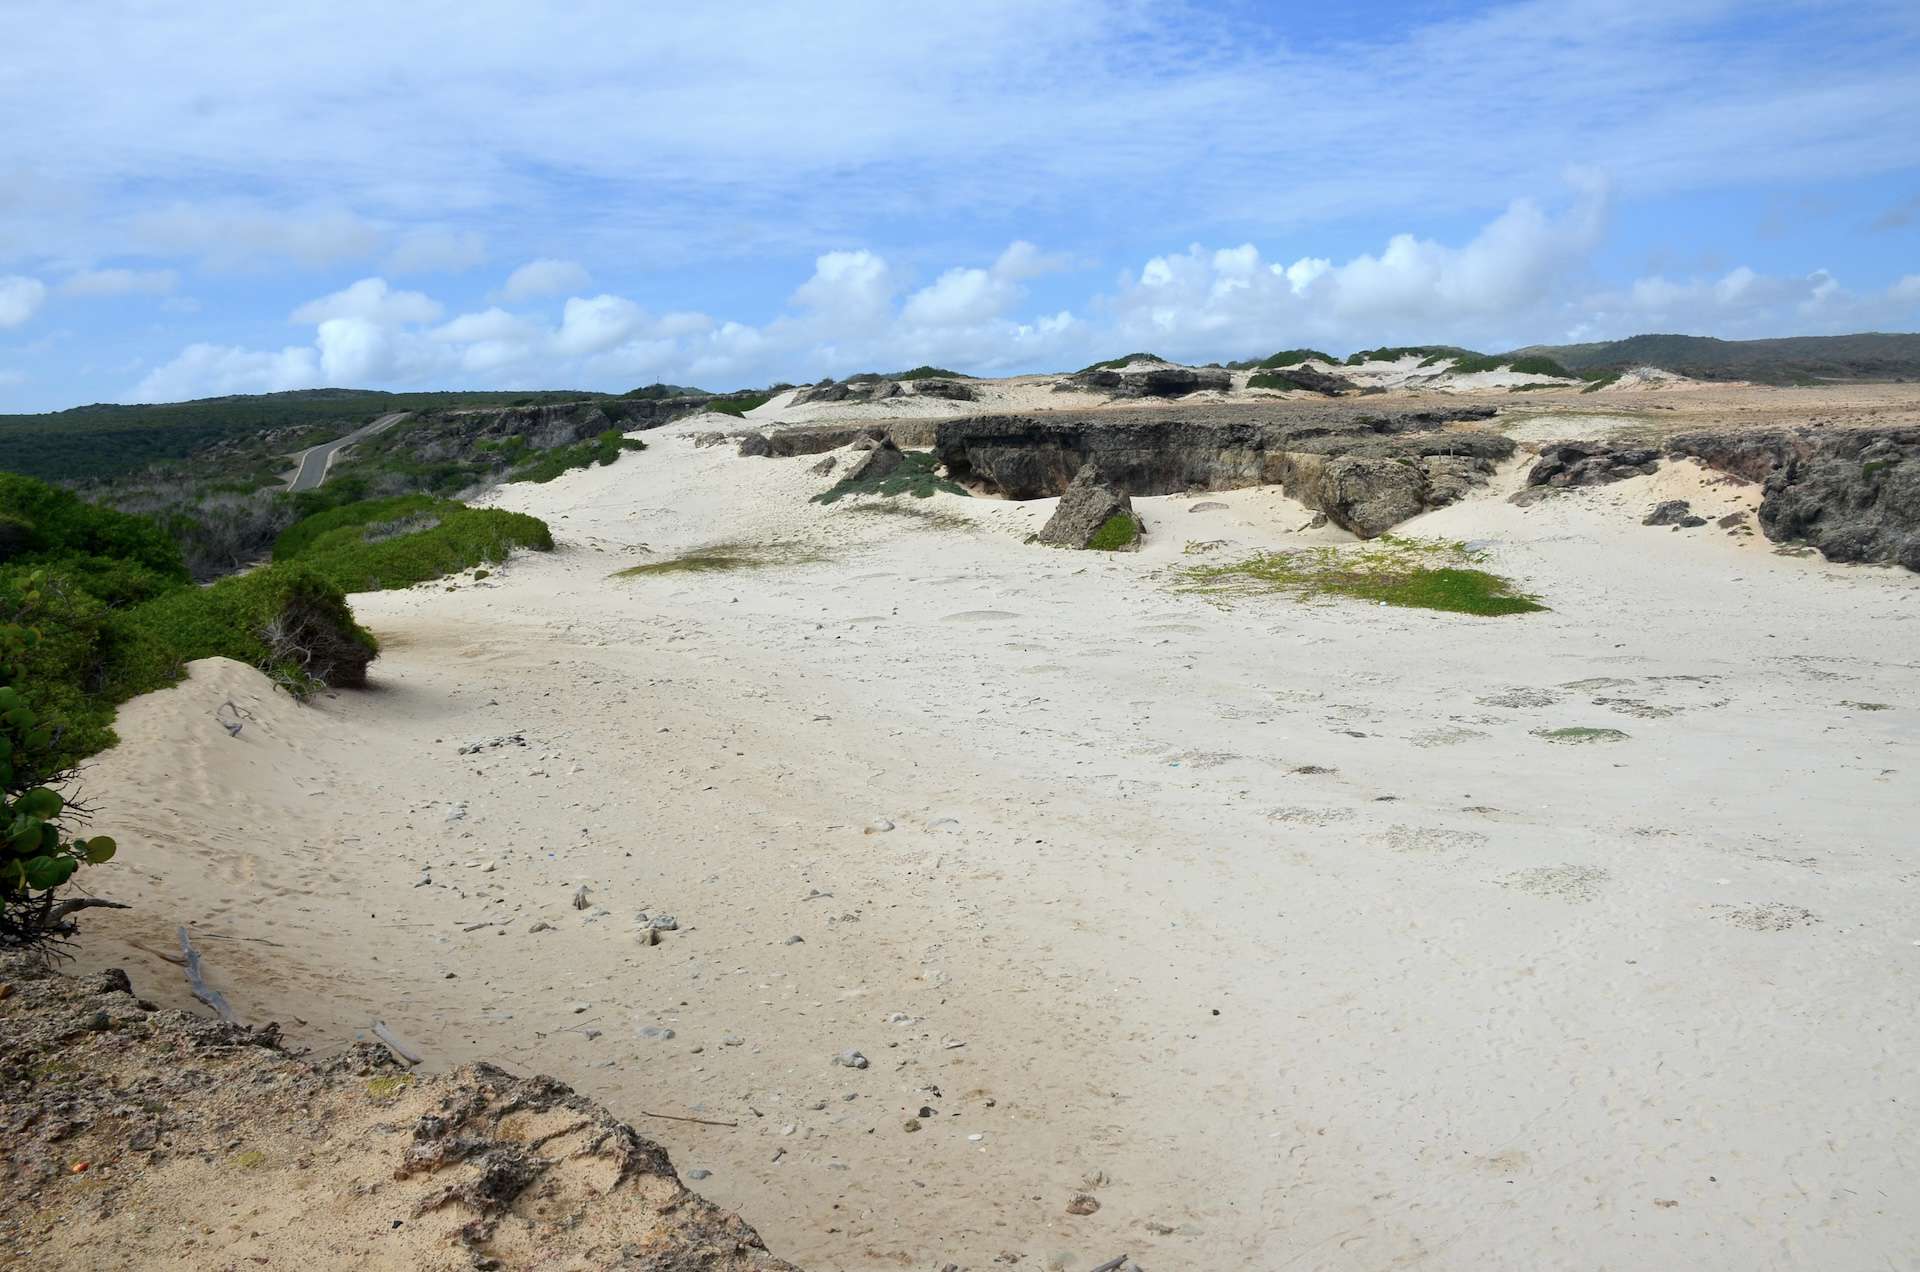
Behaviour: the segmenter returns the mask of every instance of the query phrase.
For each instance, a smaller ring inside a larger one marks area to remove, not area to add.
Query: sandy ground
[[[236,1008],[324,1051],[384,1020],[443,1067],[474,1058],[563,1077],[660,1138],[699,1191],[745,1214],[776,1252],[812,1269],[1090,1267],[1124,1251],[1148,1269],[1899,1268],[1920,1263],[1919,916],[1920,576],[1780,555],[1756,536],[1640,527],[1655,500],[1689,496],[1710,517],[1757,498],[1688,466],[1520,509],[1499,498],[1522,478],[1401,530],[1471,541],[1552,610],[1503,620],[1273,597],[1220,606],[1168,586],[1182,564],[1341,536],[1271,489],[1142,500],[1147,550],[1099,558],[1022,545],[1051,503],[925,500],[931,520],[810,504],[812,460],[748,460],[663,433],[615,465],[497,494],[550,520],[563,547],[485,579],[354,598],[386,645],[373,689],[296,707],[245,668],[215,662],[122,710],[123,744],[86,777],[121,848],[110,891],[140,908],[89,921],[83,965],[128,965],[143,994],[185,1004],[179,971],[160,959],[185,921]],[[619,568],[722,542],[777,545],[756,570],[611,579]],[[1568,746],[1538,734],[1567,726],[1620,730],[1620,740]],[[230,697],[252,716],[231,739],[212,714]],[[675,917],[657,946],[637,941],[638,915]],[[650,1112],[739,1123],[732,1128],[644,1118]]]

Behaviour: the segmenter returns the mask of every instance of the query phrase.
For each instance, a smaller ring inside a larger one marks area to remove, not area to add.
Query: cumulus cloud
[[[0,276],[0,329],[18,327],[34,316],[44,301],[47,289],[39,279],[16,275]]]
[[[543,258],[531,261],[514,270],[509,276],[500,292],[500,298],[509,301],[521,301],[532,298],[580,291],[591,283],[590,275],[584,267],[573,261]]]
[[[794,303],[828,318],[851,324],[863,324],[885,316],[899,284],[887,262],[874,252],[863,250],[833,251],[817,257],[813,275],[792,294]]]
[[[274,392],[320,384],[317,351],[307,347],[288,347],[277,352],[253,351],[231,346],[197,343],[190,345],[171,361],[149,373],[133,390],[134,402],[164,402],[230,394]]]
[[[338,319],[356,319],[378,324],[426,323],[438,319],[443,311],[441,305],[421,292],[393,290],[384,278],[370,277],[356,282],[344,289],[299,306],[291,315],[291,321],[298,323],[319,324]]]
[[[80,271],[61,281],[59,289],[65,295],[81,297],[111,297],[136,294],[159,295],[171,292],[177,284],[177,274],[171,269],[138,270],[124,267]]]

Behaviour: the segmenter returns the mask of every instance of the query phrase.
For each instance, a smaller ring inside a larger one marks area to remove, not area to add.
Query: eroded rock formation
[[[1079,549],[1100,546],[1123,550],[1136,550],[1145,526],[1132,508],[1130,497],[1102,474],[1096,463],[1088,463],[1081,468],[1062,496],[1053,514],[1037,536],[1040,542],[1055,546]],[[1124,519],[1129,532],[1115,537],[1113,544],[1096,544],[1096,539],[1115,517]]]
[[[1173,413],[1145,410],[982,416],[943,421],[936,428],[935,451],[953,477],[1018,500],[1061,495],[1088,461],[1120,490],[1136,496],[1275,485],[1358,535],[1370,537],[1425,509],[1455,501],[1515,450],[1511,440],[1494,433],[1457,429],[1454,424],[1493,416],[1490,406],[1366,416],[1326,407],[1304,409],[1273,407],[1198,407]]]
[[[1225,392],[1232,388],[1232,373],[1222,369],[1163,366],[1143,366],[1136,369],[1093,368],[1068,377],[1055,387],[1057,391],[1090,391],[1106,393],[1117,398],[1177,398],[1208,390]]]

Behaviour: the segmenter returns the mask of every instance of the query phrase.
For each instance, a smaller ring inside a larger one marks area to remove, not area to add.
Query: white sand
[[[187,921],[239,1012],[324,1051],[382,1017],[443,1066],[473,1057],[560,1075],[658,1136],[702,1192],[745,1213],[776,1251],[814,1269],[1050,1266],[1084,1269],[1125,1250],[1152,1269],[1872,1268],[1920,1261],[1914,1058],[1920,1051],[1920,933],[1913,831],[1920,800],[1920,577],[1778,556],[1757,540],[1638,526],[1653,501],[1681,493],[1709,516],[1755,499],[1686,467],[1521,509],[1493,495],[1425,516],[1402,532],[1472,540],[1553,610],[1495,621],[1341,602],[1245,601],[1228,610],[1166,588],[1170,568],[1255,547],[1342,539],[1274,490],[1139,501],[1151,535],[1140,555],[1086,556],[1022,545],[1051,506],[939,497],[922,506],[972,523],[941,526],[808,504],[814,460],[747,460],[656,433],[647,452],[498,498],[551,519],[562,551],[518,559],[490,580],[355,598],[386,644],[373,689],[296,707],[233,664],[199,663],[189,683],[127,705],[119,747],[86,775],[122,855],[100,883],[140,909],[90,921],[83,964],[127,964],[145,995],[184,1004],[179,970],[155,957]],[[804,544],[830,559],[746,572],[609,580],[618,567],[724,541]],[[1534,729],[1619,728],[1625,741],[1565,746]],[[639,910],[679,920],[655,949],[632,938]],[[236,740],[212,716],[229,696],[253,714]],[[731,1129],[639,1118],[642,1110],[740,1122]],[[528,742],[461,756],[462,743],[521,732]],[[1065,1213],[1094,1171],[1097,1214]],[[848,1047],[871,1058],[865,1072],[831,1064]]]

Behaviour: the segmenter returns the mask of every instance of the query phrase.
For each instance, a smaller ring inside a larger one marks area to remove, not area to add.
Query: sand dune
[[[557,1074],[630,1119],[643,1110],[739,1122],[737,1129],[648,1121],[696,1189],[747,1216],[776,1253],[811,1268],[1091,1267],[1125,1250],[1149,1268],[1889,1268],[1920,1261],[1911,1071],[1920,1040],[1912,832],[1920,758],[1920,578],[1775,554],[1758,538],[1639,526],[1654,501],[1686,496],[1708,517],[1752,504],[1755,493],[1687,466],[1522,508],[1500,499],[1521,477],[1398,531],[1470,541],[1552,609],[1500,620],[1282,597],[1219,605],[1168,587],[1173,569],[1209,555],[1345,538],[1272,489],[1141,499],[1146,549],[1096,557],[1023,545],[1052,506],[942,497],[905,506],[938,519],[812,505],[814,459],[748,460],[692,445],[687,428],[650,434],[647,452],[493,499],[548,518],[563,549],[473,580],[354,598],[385,644],[372,690],[295,706],[246,669],[217,661],[121,712],[123,743],[87,774],[122,845],[113,891],[139,909],[89,924],[86,965],[129,965],[144,993],[187,1001],[176,970],[155,956],[187,922],[237,1009],[325,1050],[384,1018],[444,1067],[475,1059]],[[716,543],[755,546],[768,564],[727,573],[609,576]],[[1566,728],[1618,731],[1617,740],[1569,744],[1543,735]],[[235,739],[212,716],[227,699],[249,714]],[[635,939],[643,915],[674,918],[656,946]]]

